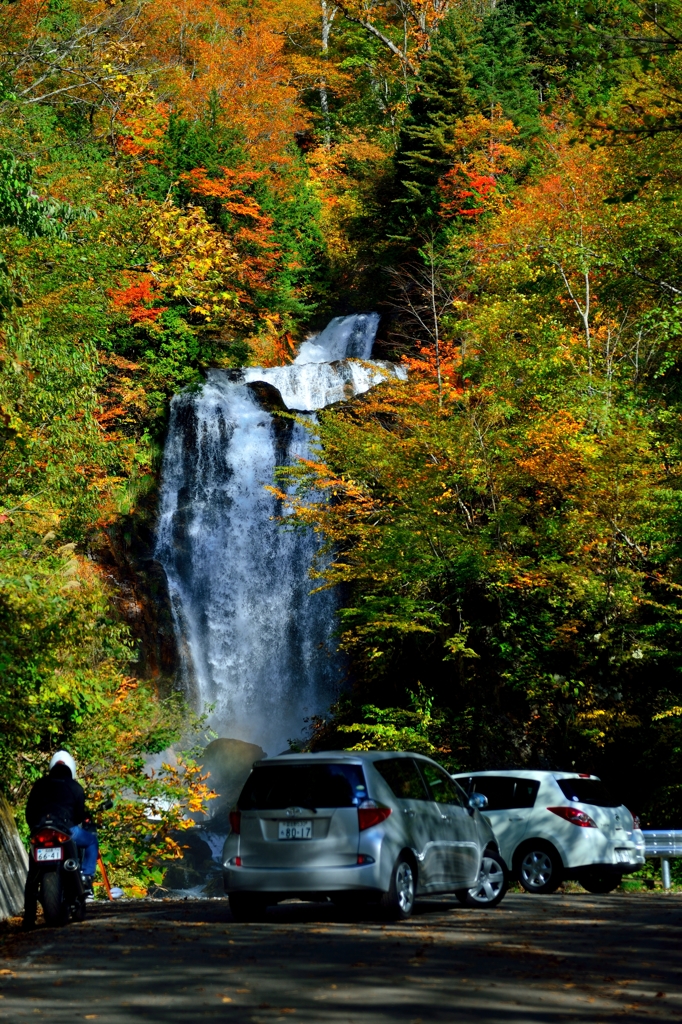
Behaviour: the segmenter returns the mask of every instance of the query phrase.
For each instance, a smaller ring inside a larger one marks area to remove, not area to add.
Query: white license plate
[[[54,861],[62,859],[62,849],[58,847],[56,848],[38,848],[36,851],[36,861]]]
[[[616,850],[616,857],[618,862],[627,863],[631,863],[631,855],[630,851],[626,850]]]
[[[278,829],[278,838],[281,840],[291,840],[312,839],[312,822],[279,822]]]

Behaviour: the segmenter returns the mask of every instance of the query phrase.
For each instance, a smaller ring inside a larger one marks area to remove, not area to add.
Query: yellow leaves
[[[185,300],[193,312],[210,323],[218,323],[237,315],[242,324],[249,319],[239,309],[238,293],[234,285],[239,275],[239,257],[229,237],[209,224],[202,208],[191,206],[185,212],[169,203],[163,205],[148,203],[144,212],[142,226],[148,240],[156,246],[159,257],[150,264],[149,269],[161,291],[172,297]]]
[[[652,721],[660,721],[672,718],[682,718],[682,706],[675,706],[652,716]]]
[[[603,747],[608,743],[614,742],[617,738],[617,733],[622,729],[636,728],[641,726],[641,720],[635,715],[629,714],[619,709],[592,708],[577,714],[576,723],[579,728],[592,734],[592,741],[599,747]]]
[[[585,464],[588,458],[594,455],[594,445],[585,439],[581,445],[578,440],[584,423],[577,420],[567,411],[560,411],[544,421],[538,428],[530,430],[527,436],[528,455],[517,459],[518,466],[540,483],[552,487],[559,491],[571,491],[577,486],[585,470]]]

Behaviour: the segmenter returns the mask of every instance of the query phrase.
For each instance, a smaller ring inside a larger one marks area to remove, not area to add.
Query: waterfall
[[[333,592],[312,593],[309,571],[320,541],[312,531],[285,528],[276,518],[282,515],[281,503],[265,486],[274,482],[276,466],[291,465],[309,454],[310,436],[303,421],[325,405],[365,392],[389,375],[405,375],[390,363],[369,362],[379,318],[375,313],[333,319],[324,331],[304,343],[293,365],[232,371],[210,370],[200,392],[179,394],[172,400],[168,439],[164,453],[156,557],[166,571],[180,657],[181,681],[189,698],[198,710],[212,704],[211,724],[218,733],[257,743],[273,755],[301,736],[306,718],[324,712],[339,692],[344,668],[333,643],[336,602]],[[306,414],[296,420],[271,414],[261,403],[262,384],[278,389],[285,407]]]

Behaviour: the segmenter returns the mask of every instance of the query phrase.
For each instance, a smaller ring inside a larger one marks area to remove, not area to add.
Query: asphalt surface
[[[59,930],[39,929],[25,936],[10,930],[0,957],[0,1020],[19,1024],[44,1018],[55,1024],[93,1019],[105,1024],[140,1022],[171,1024],[220,1021],[265,1024],[275,1021],[368,1024],[447,1022],[486,1024],[529,1024],[533,1022],[680,1021],[682,1017],[682,894],[639,894],[530,896],[510,893],[499,908],[489,911],[465,909],[450,900],[419,902],[413,919],[398,925],[375,920],[342,921],[332,905],[291,903],[272,909],[263,924],[234,924],[226,901],[143,901],[91,907],[88,921]]]

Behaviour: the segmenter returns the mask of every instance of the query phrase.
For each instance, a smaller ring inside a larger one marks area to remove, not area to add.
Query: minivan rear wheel
[[[462,889],[455,892],[456,897],[462,905],[470,907],[482,907],[492,908],[498,905],[504,897],[508,888],[508,878],[506,866],[499,854],[493,851],[486,851],[483,857],[477,885],[468,889]]]
[[[402,854],[397,860],[394,867],[389,891],[382,894],[380,902],[381,909],[393,920],[406,920],[412,913],[415,901],[416,879],[416,873],[409,859]]]
[[[264,920],[267,908],[267,901],[260,894],[247,892],[234,892],[229,894],[229,902],[230,910],[235,921],[240,922],[250,922]]]
[[[517,876],[522,887],[531,894],[550,894],[556,891],[563,880],[563,867],[557,851],[549,844],[538,840],[527,845],[523,849],[517,859]]]

